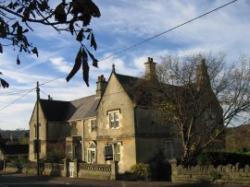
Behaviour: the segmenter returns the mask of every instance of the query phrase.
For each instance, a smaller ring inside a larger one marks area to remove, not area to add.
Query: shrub
[[[200,164],[206,165],[211,164],[215,166],[221,165],[225,165],[230,164],[234,165],[237,163],[239,163],[240,168],[241,167],[245,165],[250,165],[250,155],[248,155],[244,153],[239,153],[221,152],[204,152],[197,157],[197,163]]]
[[[222,178],[222,175],[217,171],[212,171],[211,170],[210,175],[212,179],[212,181],[214,181]]]
[[[147,180],[149,179],[151,174],[150,167],[148,164],[140,163],[137,164],[131,167],[131,172],[135,179],[138,180]]]

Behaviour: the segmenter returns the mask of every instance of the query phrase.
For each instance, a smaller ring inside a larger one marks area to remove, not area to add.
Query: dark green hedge
[[[200,154],[197,159],[197,163],[202,165],[206,165],[211,164],[215,166],[221,165],[225,165],[230,164],[234,165],[237,163],[239,163],[240,167],[242,167],[245,165],[250,165],[250,155],[248,155],[241,153],[222,152],[205,152],[201,154]]]

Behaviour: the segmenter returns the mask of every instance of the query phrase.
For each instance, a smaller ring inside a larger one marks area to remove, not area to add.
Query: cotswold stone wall
[[[73,171],[74,171],[72,175],[70,173],[69,163],[66,159],[64,163],[65,164],[51,163],[45,163],[41,164],[40,169],[40,171],[41,175],[48,176],[60,176],[78,178],[95,179],[110,180],[114,180],[116,179],[117,169],[117,164],[113,163],[108,165],[109,164],[95,164],[79,163],[76,161],[73,162],[74,167]],[[27,175],[36,175],[37,173],[37,166],[35,162],[30,162],[23,168],[22,172]]]
[[[97,179],[108,180],[115,180],[116,178],[115,173],[117,172],[113,171],[112,172],[112,168],[114,170],[115,168],[111,166],[113,165],[101,164],[90,164],[82,163],[78,164],[78,166],[79,170],[78,171],[78,177],[81,178]]]
[[[171,169],[172,175],[171,173],[172,182],[182,182],[186,183],[193,182],[208,181],[216,183],[226,183],[239,184],[250,185],[250,166],[246,165],[244,168],[240,168],[238,164],[234,165],[230,165],[222,166],[215,167],[211,165],[205,166],[199,166],[199,165],[191,167],[185,168],[181,165],[177,166],[176,161],[172,161],[171,164]]]

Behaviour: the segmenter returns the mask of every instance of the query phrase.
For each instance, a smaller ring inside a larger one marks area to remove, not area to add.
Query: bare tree
[[[82,66],[83,74],[83,79],[88,86],[89,75],[88,57],[92,59],[92,65],[97,67],[97,60],[85,44],[84,41],[89,41],[91,47],[96,50],[97,46],[93,31],[89,26],[92,17],[100,17],[100,12],[97,6],[90,0],[57,0],[55,6],[53,6],[52,1],[46,0],[14,0],[8,1],[2,0],[0,3],[0,53],[3,53],[5,47],[13,47],[14,51],[34,54],[38,57],[38,49],[28,40],[27,33],[34,30],[33,28],[34,24],[44,25],[52,28],[59,32],[67,32],[72,34],[72,35],[80,45],[80,49],[76,56],[74,68],[66,78],[68,82]],[[0,77],[0,86],[7,87],[10,85]],[[20,64],[19,54],[17,54],[16,64]]]
[[[224,129],[240,117],[250,110],[250,65],[248,60],[243,58],[233,65],[226,65],[224,55],[215,56],[211,55],[203,56],[199,55],[195,55],[184,58],[169,56],[162,58],[163,63],[158,69],[158,76],[159,82],[166,99],[163,100],[160,107],[163,112],[165,120],[170,124],[174,124],[183,151],[182,158],[182,163],[186,165],[192,163],[195,157],[203,150],[210,147],[217,148],[223,146],[223,137]],[[166,89],[166,84],[173,87]]]

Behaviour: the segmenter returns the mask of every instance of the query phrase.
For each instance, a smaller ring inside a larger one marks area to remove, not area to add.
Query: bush
[[[201,154],[200,154],[197,159],[197,163],[202,165],[206,165],[211,164],[215,166],[221,165],[225,165],[230,164],[234,165],[239,162],[239,166],[242,167],[246,165],[250,165],[250,155],[245,154],[241,153],[220,152],[205,152]]]
[[[222,178],[222,175],[217,171],[213,171],[209,173],[211,174],[210,175],[212,179],[212,181],[214,181]]]
[[[150,167],[148,164],[140,163],[137,164],[131,167],[131,172],[133,176],[136,180],[147,180],[149,179],[151,174]]]

